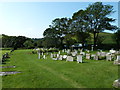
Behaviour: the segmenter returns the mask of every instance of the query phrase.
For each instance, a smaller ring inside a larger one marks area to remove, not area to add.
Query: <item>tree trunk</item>
[[[94,50],[96,50],[96,43],[97,39],[96,36],[96,32],[94,32]]]

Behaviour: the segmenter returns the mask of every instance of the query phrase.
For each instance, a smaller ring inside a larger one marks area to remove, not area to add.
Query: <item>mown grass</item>
[[[9,60],[6,65],[8,66],[15,65],[16,67],[17,68],[2,69],[2,71],[21,71],[22,73],[17,74],[13,75],[3,76],[2,79],[2,84],[3,88],[112,88],[112,84],[115,79],[118,79],[118,66],[114,65],[113,66],[113,61],[106,61],[102,60],[98,61],[92,60],[84,60],[84,63],[71,62],[61,61],[56,61],[52,60],[48,55],[47,59],[38,59],[38,58],[37,54],[31,54],[31,50],[16,50],[11,54],[13,54]]]

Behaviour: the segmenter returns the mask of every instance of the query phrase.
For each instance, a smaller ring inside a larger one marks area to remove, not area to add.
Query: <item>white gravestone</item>
[[[53,58],[53,54],[51,52],[51,58]]]
[[[117,55],[117,59],[113,62],[115,63],[113,64],[120,65],[120,55]]]
[[[90,54],[86,54],[86,59],[90,59]]]
[[[78,64],[80,61],[82,64],[82,55],[77,55],[77,60]]]
[[[76,56],[76,53],[75,52],[71,52],[72,56]]]
[[[40,59],[40,53],[38,53],[38,59]]]
[[[98,60],[98,56],[96,54],[93,58],[94,60]]]
[[[42,51],[42,57],[44,55]]]
[[[73,57],[71,56],[67,56],[66,62],[67,61],[73,61]]]
[[[63,55],[63,59],[66,59],[67,57],[67,55]]]
[[[59,54],[57,54],[57,58],[59,58]]]
[[[81,55],[85,56],[85,52],[80,52]]]
[[[47,56],[43,55],[43,59],[46,59],[46,57]]]
[[[112,56],[109,54],[106,55],[106,60],[109,61],[113,60],[112,59]]]
[[[59,60],[62,60],[63,56],[61,54],[59,57]]]
[[[59,50],[58,54],[62,53],[60,52]]]
[[[120,61],[120,55],[117,55],[117,61]]]
[[[68,48],[67,53],[68,54],[70,54],[70,50]]]
[[[106,52],[101,52],[100,56],[104,57],[105,55],[106,57]]]

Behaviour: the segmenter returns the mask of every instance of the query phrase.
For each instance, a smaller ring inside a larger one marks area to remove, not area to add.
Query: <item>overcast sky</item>
[[[0,5],[0,34],[4,34],[12,36],[19,36],[19,35],[28,37],[33,38],[41,38],[44,36],[42,35],[45,29],[48,28],[52,21],[53,20],[56,18],[60,18],[65,17],[71,18],[73,14],[74,13],[81,9],[85,9],[90,4],[95,3],[93,2],[1,2]],[[110,16],[116,19],[117,19],[116,22],[112,23],[115,25],[118,25],[118,6],[118,2],[103,2],[103,4],[108,4],[114,6],[114,9],[116,12]]]

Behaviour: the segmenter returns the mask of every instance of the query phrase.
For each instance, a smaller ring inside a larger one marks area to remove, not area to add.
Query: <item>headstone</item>
[[[117,51],[114,50],[112,48],[109,52],[113,54]]]
[[[71,52],[72,56],[76,56],[76,53],[75,52]]]
[[[113,87],[118,88],[120,88],[120,79],[118,79],[113,82]]]
[[[63,56],[61,54],[59,57],[59,60],[62,60],[63,58]]]
[[[46,57],[47,56],[43,55],[43,59],[46,59]]]
[[[120,65],[120,55],[117,55],[117,59],[113,62],[115,63],[113,64]]]
[[[93,58],[94,60],[98,60],[98,56],[96,54]]]
[[[119,61],[120,59],[120,55],[117,55],[117,61]]]
[[[81,55],[85,56],[85,52],[80,52]]]
[[[111,55],[109,54],[106,55],[106,60],[109,61],[113,60],[112,59]]]
[[[57,54],[57,58],[59,58],[59,54]]]
[[[38,53],[38,59],[40,59],[40,53]]]
[[[91,51],[93,51],[93,44],[91,47]]]
[[[101,52],[101,55],[99,55],[103,57],[106,56],[106,52]]]
[[[67,61],[73,61],[73,57],[71,56],[67,56],[66,62]]]
[[[67,57],[67,55],[63,55],[63,59],[66,59]]]
[[[86,59],[90,59],[90,54],[86,54]]]
[[[68,49],[67,52],[67,54],[70,54],[70,49]]]
[[[53,57],[56,57],[56,54],[53,54]]]
[[[97,52],[97,55],[100,56],[101,55],[100,52]]]
[[[42,57],[44,55],[42,51]]]
[[[60,51],[57,53],[60,54]]]
[[[51,58],[53,58],[53,54],[51,52]]]
[[[82,55],[77,55],[77,60],[78,64],[80,61],[82,64]]]

